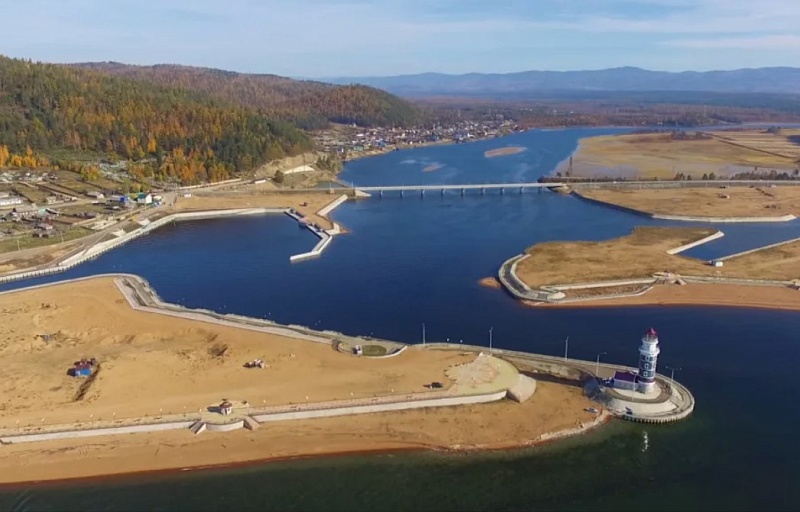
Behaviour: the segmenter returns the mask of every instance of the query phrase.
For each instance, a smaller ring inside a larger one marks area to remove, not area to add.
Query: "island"
[[[529,247],[523,254],[512,257],[501,266],[498,276],[505,289],[515,297],[533,305],[589,306],[643,304],[707,304],[800,310],[800,240],[794,239],[708,261],[683,256],[679,253],[723,236],[722,232],[706,228],[636,227],[630,235],[602,242],[546,242]]]
[[[526,151],[526,147],[514,146],[509,146],[485,151],[483,155],[487,158],[491,158],[516,154]]]

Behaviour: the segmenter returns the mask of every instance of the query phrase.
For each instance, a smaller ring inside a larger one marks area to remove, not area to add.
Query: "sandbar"
[[[4,321],[0,326],[0,352],[6,368],[0,413],[0,428],[10,428],[90,421],[107,421],[144,415],[157,417],[201,408],[225,398],[269,405],[404,393],[427,392],[422,384],[436,380],[450,385],[445,368],[475,359],[475,352],[435,350],[412,347],[390,359],[361,358],[335,351],[330,345],[133,310],[109,277],[98,278],[3,294],[0,303]],[[5,456],[0,461],[0,482],[18,482],[81,477],[226,464],[275,458],[390,449],[447,449],[498,448],[527,445],[545,433],[570,429],[595,417],[583,409],[592,404],[578,385],[541,381],[534,396],[522,404],[505,400],[489,404],[272,423],[255,431],[195,435],[184,431],[52,441],[2,446]],[[81,399],[77,397],[84,381],[66,375],[67,367],[82,357],[97,357],[102,368]],[[244,369],[242,363],[255,358],[262,358],[269,367],[262,369]]]
[[[495,157],[506,156],[520,153],[525,151],[526,147],[514,146],[512,147],[507,147],[488,150],[483,153],[486,158],[491,158]]]

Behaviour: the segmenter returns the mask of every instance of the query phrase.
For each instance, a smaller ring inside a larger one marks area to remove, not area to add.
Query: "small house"
[[[105,198],[105,196],[102,192],[96,191],[90,191],[86,193],[87,196],[99,200],[101,200]]]
[[[233,406],[231,402],[227,401],[224,401],[220,404],[219,409],[220,413],[224,415],[231,415]]]
[[[17,206],[11,211],[16,216],[25,218],[36,215],[39,211],[39,209],[34,203],[29,205],[23,205]]]
[[[723,267],[724,263],[722,260],[712,260],[710,264],[714,267]]]
[[[142,192],[143,193],[139,193],[136,197],[136,203],[140,205],[149,205],[153,202],[153,198],[151,194]]]
[[[616,371],[614,376],[611,380],[611,384],[613,388],[618,389],[635,390],[636,386],[637,375],[631,372],[625,371]]]
[[[23,204],[22,198],[13,196],[8,196],[0,198],[0,207],[14,206]]]

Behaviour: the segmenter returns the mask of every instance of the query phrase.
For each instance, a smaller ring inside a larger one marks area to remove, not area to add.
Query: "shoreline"
[[[375,446],[358,449],[334,450],[292,455],[279,455],[192,466],[174,466],[90,475],[0,482],[0,489],[7,490],[35,487],[50,487],[55,488],[61,485],[112,481],[120,483],[141,478],[149,478],[161,475],[172,475],[199,472],[238,469],[298,460],[319,460],[358,456],[376,456],[400,454],[427,454],[438,453],[454,455],[487,454],[539,448],[555,444],[560,441],[594,432],[611,422],[613,416],[606,412],[597,416],[595,421],[583,428],[568,428],[542,434],[538,439],[470,445],[456,445],[413,443],[405,441],[388,442],[378,442]]]

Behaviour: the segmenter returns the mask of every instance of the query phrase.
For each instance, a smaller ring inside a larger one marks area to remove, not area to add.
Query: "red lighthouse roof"
[[[657,336],[657,332],[651,327],[647,333],[647,337],[648,336],[654,337]]]

